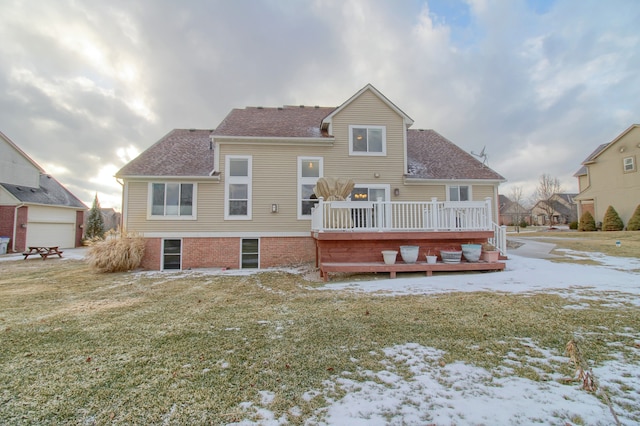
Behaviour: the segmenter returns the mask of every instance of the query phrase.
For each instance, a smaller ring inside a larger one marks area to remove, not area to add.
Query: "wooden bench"
[[[57,255],[61,258],[63,251],[59,250],[57,246],[46,247],[38,246],[30,246],[28,251],[22,252],[25,261],[29,256],[36,255],[41,255],[42,260],[46,260],[48,256]]]
[[[419,262],[412,264],[407,264],[403,262],[397,262],[394,264],[386,264],[383,262],[333,262],[321,263],[320,268],[320,274],[324,281],[328,281],[330,272],[371,273],[386,272],[390,272],[390,278],[395,278],[397,272],[426,272],[426,276],[432,276],[434,271],[497,271],[504,270],[505,266],[505,262],[487,262],[483,261],[475,262],[463,262],[457,263],[444,263],[440,262],[433,264],[429,264],[425,262]]]

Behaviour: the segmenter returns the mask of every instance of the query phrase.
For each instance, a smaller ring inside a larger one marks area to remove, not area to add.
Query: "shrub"
[[[578,229],[578,222],[576,221],[572,221],[569,225],[569,229],[574,230]]]
[[[605,214],[602,226],[602,231],[620,231],[624,229],[624,224],[616,211],[613,206],[609,206],[605,213]]]
[[[528,225],[528,224],[524,219],[522,220],[521,221],[519,226],[522,228],[526,228]]]
[[[640,205],[638,205],[630,219],[627,225],[627,230],[636,231],[640,230]]]
[[[144,240],[141,236],[130,234],[125,231],[120,232],[109,231],[104,240],[97,238],[90,241],[87,257],[90,266],[100,272],[120,272],[129,271],[137,268],[141,263],[144,254],[145,246]]]
[[[582,215],[579,222],[578,229],[580,231],[588,231],[586,232],[594,231],[596,230],[596,226],[595,221],[593,217],[590,212],[586,211]]]

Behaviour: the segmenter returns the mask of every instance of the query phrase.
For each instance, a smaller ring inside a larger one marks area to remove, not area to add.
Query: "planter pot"
[[[412,264],[416,262],[418,257],[419,250],[419,246],[400,246],[400,250],[401,256],[404,262],[408,264]]]
[[[382,253],[385,265],[386,264],[395,264],[398,251],[388,250],[383,250]]]
[[[486,251],[482,252],[482,259],[487,262],[491,263],[496,262],[499,260],[499,251]]]
[[[440,252],[443,263],[460,263],[461,258],[462,254],[462,251],[442,250]]]
[[[482,248],[482,244],[462,244],[461,247],[463,255],[468,262],[476,262],[480,259]]]
[[[435,264],[437,261],[437,256],[433,255],[428,255],[426,256],[427,264]]]

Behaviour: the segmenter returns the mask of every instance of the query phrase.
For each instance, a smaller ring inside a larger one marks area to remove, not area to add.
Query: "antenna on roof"
[[[488,158],[488,156],[485,152],[486,148],[486,144],[478,155],[472,151],[471,150],[471,154],[477,157],[482,158],[482,163],[483,167],[485,166]]]

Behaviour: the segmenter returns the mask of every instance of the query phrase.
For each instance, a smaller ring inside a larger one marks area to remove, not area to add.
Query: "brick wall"
[[[7,237],[12,238],[8,245],[7,250],[8,252],[11,251],[12,247],[15,207],[11,206],[0,206],[0,237]]]
[[[240,242],[240,238],[184,238],[182,250],[183,254],[182,265],[182,269],[195,268],[224,267],[234,269],[239,268]]]
[[[262,268],[281,266],[297,265],[310,262],[315,262],[315,243],[312,237],[265,237],[260,239],[260,263]]]
[[[238,269],[240,265],[240,251],[241,239],[237,237],[227,237],[223,238],[182,238],[182,269],[197,268],[223,268]],[[260,267],[265,268],[279,266],[297,265],[303,263],[315,261],[315,241],[310,237],[265,237],[260,239]],[[162,263],[161,259],[162,251],[162,238],[147,238],[146,242],[145,255],[141,267],[145,269],[160,270]]]
[[[82,245],[83,231],[84,211],[76,211],[75,237],[75,247],[81,247]]]
[[[144,269],[155,270],[159,270],[161,267],[161,238],[146,238],[145,241],[145,251],[144,256],[142,262],[140,266]]]

